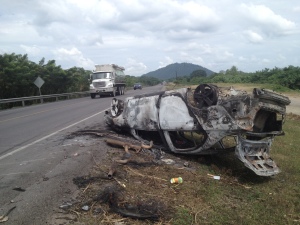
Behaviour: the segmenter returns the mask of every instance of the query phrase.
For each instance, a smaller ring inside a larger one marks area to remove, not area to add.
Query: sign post
[[[34,82],[34,83],[39,89],[39,93],[41,97],[41,86],[45,83],[43,79],[42,79],[39,75]],[[43,99],[42,98],[40,99],[41,103],[43,103]]]

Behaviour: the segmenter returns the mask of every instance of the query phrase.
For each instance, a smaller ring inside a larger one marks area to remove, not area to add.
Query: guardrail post
[[[22,104],[23,108],[25,105],[25,101],[23,99]]]

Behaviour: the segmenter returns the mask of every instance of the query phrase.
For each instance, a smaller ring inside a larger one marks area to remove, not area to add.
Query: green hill
[[[178,77],[189,76],[193,71],[198,70],[204,70],[209,77],[211,75],[216,72],[214,72],[208,69],[201,66],[189,63],[175,63],[167,66],[154,71],[148,73],[141,76],[154,77],[162,80],[166,80],[172,78]]]

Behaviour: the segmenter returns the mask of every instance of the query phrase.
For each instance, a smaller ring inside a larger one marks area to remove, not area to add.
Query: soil
[[[291,100],[291,104],[287,106],[287,113],[291,113],[295,114],[300,115],[300,96],[291,95],[287,95],[290,99]]]

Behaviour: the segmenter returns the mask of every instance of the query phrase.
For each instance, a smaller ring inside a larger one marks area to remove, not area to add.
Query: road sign
[[[45,83],[43,79],[38,76],[34,82],[34,83],[39,89],[39,93],[41,97],[41,86]],[[41,103],[43,103],[43,98],[40,99]]]
[[[38,88],[42,88],[40,87],[45,83],[43,79],[38,76],[34,82],[34,83]]]

